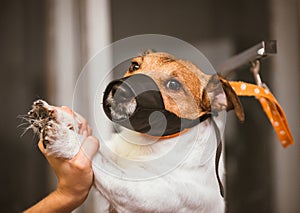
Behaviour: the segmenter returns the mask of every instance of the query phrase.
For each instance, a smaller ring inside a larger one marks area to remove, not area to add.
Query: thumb
[[[99,148],[99,143],[98,139],[92,136],[88,136],[83,142],[81,146],[80,150],[78,154],[76,157],[82,157],[78,155],[84,155],[88,160],[92,161],[92,160],[94,156],[97,152]]]

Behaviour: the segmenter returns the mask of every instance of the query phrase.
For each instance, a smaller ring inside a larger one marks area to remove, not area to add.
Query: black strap
[[[222,140],[221,136],[220,131],[214,119],[213,118],[211,119],[215,130],[217,141],[217,147],[215,159],[215,170],[217,178],[217,179],[219,186],[221,196],[224,197],[224,188],[221,179],[220,179],[218,170],[219,166],[219,162],[222,151]]]

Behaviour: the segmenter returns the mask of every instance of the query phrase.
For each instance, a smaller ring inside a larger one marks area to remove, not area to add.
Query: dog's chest
[[[214,170],[214,158],[216,143],[214,132],[208,122],[204,122],[178,138],[174,138],[155,142],[151,139],[133,135],[129,132],[117,136],[111,141],[110,148],[115,154],[109,161],[101,159],[105,164],[111,164],[116,170],[120,170],[120,173],[108,174],[104,172],[98,167],[94,168],[95,176],[95,185],[119,212],[209,212],[219,206],[219,213],[223,211],[224,204],[219,192]],[[137,136],[139,144],[135,142],[128,144],[128,139],[133,140]],[[140,145],[144,142],[144,146]],[[96,157],[96,161],[100,159]]]

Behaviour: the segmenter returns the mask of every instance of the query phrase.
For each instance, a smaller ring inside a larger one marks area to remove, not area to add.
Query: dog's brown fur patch
[[[125,76],[129,76],[140,73],[141,74],[145,74],[149,76],[155,81],[159,88],[162,95],[166,110],[172,112],[182,118],[195,119],[211,110],[212,108],[220,111],[225,109],[228,110],[235,108],[237,116],[241,120],[243,120],[243,111],[240,103],[235,93],[227,81],[222,78],[217,78],[216,81],[220,86],[218,87],[214,84],[208,84],[212,81],[213,77],[204,73],[197,67],[195,65],[188,61],[177,59],[174,56],[167,53],[159,52],[148,52],[143,55],[135,58],[131,61],[136,65],[135,69],[131,69],[126,72]],[[167,83],[173,79],[179,82],[182,86],[181,90],[173,91],[167,88]],[[218,102],[218,98],[215,99],[214,95],[218,94],[221,87],[221,92],[227,97],[227,103],[225,97],[225,102]]]

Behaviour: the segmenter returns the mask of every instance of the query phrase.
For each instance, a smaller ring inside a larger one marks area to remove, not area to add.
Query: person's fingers
[[[73,116],[74,118],[75,114],[74,111],[68,107],[66,106],[61,106],[61,110],[62,109]]]
[[[80,150],[76,156],[75,157],[75,158],[80,159],[85,159],[89,161],[92,161],[92,159],[97,152],[99,148],[99,143],[98,139],[92,136],[88,136],[83,142],[81,146]]]
[[[45,155],[45,150],[43,145],[43,141],[41,138],[38,143],[38,146],[41,152]]]
[[[88,124],[88,121],[82,116],[74,111],[70,108],[66,106],[61,106],[60,108],[71,115],[72,115],[72,116],[77,122],[79,127],[78,134],[82,135],[86,135],[88,136],[92,134],[92,132]],[[86,134],[85,132],[86,130]]]
[[[44,147],[43,143],[43,139],[40,139],[38,143],[38,146],[41,152],[47,160],[51,166],[55,165],[54,161],[52,160],[55,159],[55,157],[47,154],[47,152],[45,148]]]
[[[91,136],[92,134],[92,129],[88,124],[87,131],[87,136]]]
[[[75,115],[79,121],[83,123],[87,123],[87,121],[83,116],[76,112],[74,112]]]
[[[79,114],[75,112],[74,111],[76,121],[78,122],[79,126],[79,132],[77,133],[81,134],[85,133],[83,132],[86,131],[88,132],[88,126],[89,128],[88,122],[84,117]],[[89,135],[91,134],[86,134]]]

